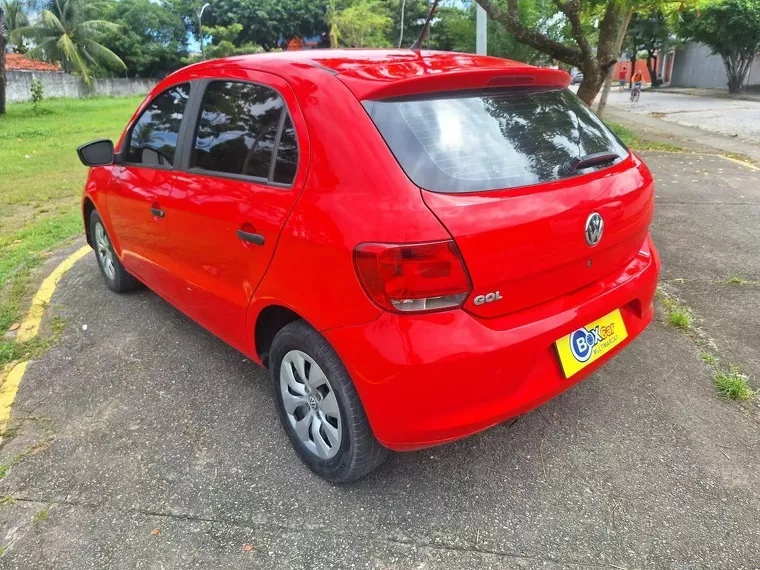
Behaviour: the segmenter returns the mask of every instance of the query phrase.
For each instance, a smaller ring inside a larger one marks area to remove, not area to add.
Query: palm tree
[[[329,29],[330,48],[338,48],[339,46],[340,32],[337,25],[337,13],[336,0],[330,0],[327,15],[327,22]]]
[[[18,43],[23,38],[31,39],[35,47],[30,50],[31,55],[39,57],[50,62],[60,62],[66,72],[78,72],[88,86],[92,84],[91,71],[90,66],[99,64],[110,68],[126,69],[124,62],[113,52],[98,42],[105,31],[118,31],[119,25],[103,20],[95,20],[83,21],[85,0],[50,0],[42,12],[40,20],[34,25],[19,28],[12,32],[10,37],[11,41]]]
[[[4,13],[6,32],[9,34],[19,28],[27,26],[29,23],[27,14],[25,10],[26,6],[22,0],[0,0],[0,8]],[[14,46],[14,50],[18,53],[25,53],[26,47],[21,41],[19,44]]]

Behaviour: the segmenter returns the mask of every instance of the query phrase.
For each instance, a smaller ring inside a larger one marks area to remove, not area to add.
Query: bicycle
[[[640,82],[636,82],[633,86],[630,97],[630,101],[633,102],[638,102],[640,96],[641,90],[641,84]]]

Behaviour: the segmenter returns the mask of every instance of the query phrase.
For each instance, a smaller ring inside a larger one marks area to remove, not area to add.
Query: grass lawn
[[[606,125],[622,140],[625,145],[634,150],[678,151],[682,151],[682,148],[672,144],[664,142],[658,142],[642,139],[636,136],[633,130],[621,124],[609,121],[605,121]]]
[[[82,232],[79,201],[87,171],[76,156],[76,146],[96,138],[117,139],[129,118],[141,101],[141,97],[127,98],[99,98],[79,100],[60,99],[44,101],[38,114],[34,113],[31,104],[9,104],[6,116],[0,116],[0,336],[21,317],[26,304],[29,271],[44,260],[47,251],[69,238]],[[25,354],[25,348],[0,339],[0,365]]]

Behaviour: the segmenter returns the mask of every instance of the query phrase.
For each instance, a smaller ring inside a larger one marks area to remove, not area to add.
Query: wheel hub
[[[326,375],[315,361],[305,352],[298,350],[290,350],[282,359],[280,367],[280,392],[286,416],[297,438],[307,450],[322,459],[330,459],[338,453],[342,439],[342,419],[336,396]]]
[[[101,266],[109,279],[114,279],[116,274],[113,250],[109,239],[102,224],[98,222],[95,227],[95,240],[98,259]]]

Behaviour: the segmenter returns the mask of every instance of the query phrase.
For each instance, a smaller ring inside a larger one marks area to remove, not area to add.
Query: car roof
[[[552,69],[540,68],[516,61],[465,53],[425,50],[395,49],[314,49],[252,54],[202,62],[191,66],[194,71],[201,72],[229,65],[276,74],[286,78],[301,75],[304,66],[317,67],[335,76],[348,86],[359,99],[405,95],[410,93],[492,86],[500,86],[529,84],[566,87],[571,79],[565,72]]]
[[[280,67],[303,63],[319,66],[337,74],[343,74],[380,67],[392,68],[399,75],[414,73],[420,67],[441,72],[450,71],[467,67],[526,67],[524,63],[494,57],[454,52],[402,49],[312,49],[262,53],[230,57],[197,64],[198,67],[220,61],[226,61],[238,63],[243,67],[262,70],[273,67]]]

